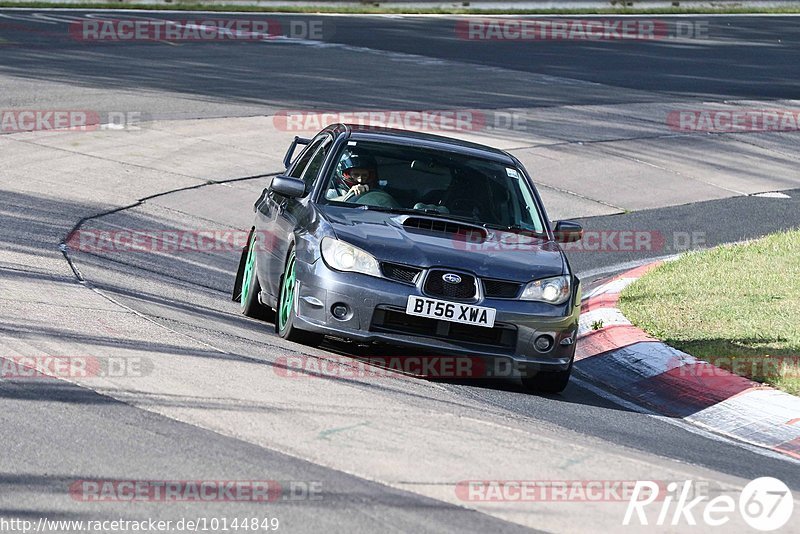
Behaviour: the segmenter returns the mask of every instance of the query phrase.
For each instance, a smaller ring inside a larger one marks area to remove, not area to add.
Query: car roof
[[[356,140],[365,140],[381,142],[391,142],[421,146],[462,153],[493,160],[512,165],[517,164],[514,158],[505,151],[479,144],[439,135],[407,130],[356,124],[334,124],[325,128],[335,134],[343,134],[347,137]]]

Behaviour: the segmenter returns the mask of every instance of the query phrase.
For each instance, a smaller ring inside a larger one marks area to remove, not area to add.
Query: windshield
[[[480,225],[519,229],[540,233],[544,232],[542,219],[533,195],[520,169],[492,161],[465,155],[396,144],[359,141],[350,141],[339,152],[336,164],[327,180],[321,203],[393,211],[401,211],[469,221]]]

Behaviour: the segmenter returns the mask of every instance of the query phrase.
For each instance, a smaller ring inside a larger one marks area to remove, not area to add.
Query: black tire
[[[264,305],[259,302],[259,296],[261,289],[255,264],[257,260],[257,255],[254,255],[252,259],[253,263],[251,267],[252,271],[248,285],[248,280],[241,271],[246,268],[247,258],[249,257],[253,242],[254,235],[243,252],[243,259],[240,263],[240,273],[237,273],[237,280],[241,277],[242,285],[239,297],[242,312],[245,316],[274,323],[275,317],[275,312],[270,308]],[[244,287],[246,283],[249,287]]]
[[[287,284],[284,283],[289,269],[294,270],[294,265],[295,259],[294,250],[290,249],[280,281],[279,287],[280,287],[277,304],[275,325],[276,331],[282,338],[294,342],[314,347],[318,346],[323,340],[324,336],[318,333],[306,331],[298,328],[294,326],[295,315],[294,306],[290,301],[288,306],[282,311],[284,304],[284,293],[287,289]],[[292,285],[291,291],[294,292],[295,286]],[[296,281],[292,272],[292,279]],[[284,313],[287,316],[282,320]]]
[[[537,371],[527,368],[521,378],[523,386],[527,391],[534,393],[560,393],[567,387],[571,373],[573,362],[571,361],[568,369],[561,371]]]

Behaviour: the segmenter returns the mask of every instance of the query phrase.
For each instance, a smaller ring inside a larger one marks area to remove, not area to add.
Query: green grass
[[[154,5],[122,2],[108,2],[98,3],[78,2],[65,4],[42,1],[14,2],[0,0],[0,7],[41,8],[111,9],[175,10],[198,11],[220,11],[290,13],[332,13],[355,14],[481,14],[486,15],[509,14],[525,15],[596,14],[751,14],[759,13],[786,14],[800,13],[800,6],[772,7],[725,6],[713,7],[700,7],[682,6],[659,8],[613,7],[595,9],[591,8],[526,10],[522,9],[477,9],[466,6],[459,8],[430,8],[396,7],[388,8],[365,2],[362,6],[342,7],[330,6],[323,3],[317,6],[300,6],[292,5],[292,0],[286,0],[286,4],[281,6],[211,5],[189,1],[185,2],[181,1]]]
[[[623,291],[620,301],[620,309],[635,325],[672,346],[697,357],[737,373],[774,386],[796,395],[800,394],[800,237],[799,230],[775,234],[755,241],[686,254],[653,270]]]

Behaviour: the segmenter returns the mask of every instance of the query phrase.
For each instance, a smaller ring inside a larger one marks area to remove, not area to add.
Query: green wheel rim
[[[294,294],[296,282],[295,265],[295,255],[293,251],[289,257],[282,285],[278,317],[278,326],[280,331],[284,330],[287,324],[294,300]]]
[[[255,262],[255,246],[256,234],[254,231],[248,249],[248,254],[243,276],[241,297],[240,302],[242,309],[246,306],[251,287]]]

